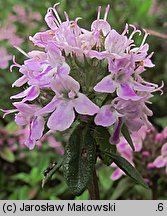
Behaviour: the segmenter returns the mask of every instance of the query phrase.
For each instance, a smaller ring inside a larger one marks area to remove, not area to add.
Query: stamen
[[[15,56],[13,56],[13,61],[15,63],[10,66],[10,72],[12,72],[13,68],[13,67],[17,67],[21,68],[21,65],[16,62],[15,60]]]
[[[106,22],[107,18],[109,12],[110,6],[108,3],[108,7],[107,5],[104,17],[104,19]]]
[[[54,36],[55,34],[51,31],[48,32],[49,35]]]
[[[164,87],[164,83],[163,80],[161,86],[152,91],[153,92],[160,91],[161,92],[160,95],[163,95],[163,91],[162,88]]]
[[[29,58],[31,57],[25,52],[23,52],[25,51],[20,48],[16,46],[13,47],[15,48],[25,56]]]
[[[64,11],[64,14],[67,22],[68,21],[69,23],[69,17],[66,11]]]
[[[57,5],[61,4],[59,3],[57,3],[53,6],[53,10],[56,16],[56,17],[61,25],[61,23],[62,23],[60,18],[58,14],[56,9]]]
[[[97,20],[101,19],[100,18],[101,10],[101,6],[98,7],[98,11]]]
[[[75,20],[76,23],[79,22],[77,21],[82,19],[82,17],[77,17]]]
[[[144,42],[145,44],[146,39],[149,34],[150,33],[147,33],[144,29],[145,33],[142,43],[141,43],[140,47],[143,46]]]
[[[139,33],[139,35],[141,35],[141,31],[136,29],[137,28],[133,25],[128,25],[131,26],[133,29],[133,31],[129,37],[129,40],[133,38],[131,37],[133,37],[135,33]]]
[[[50,6],[47,11],[47,13],[49,13],[53,10],[52,9]]]
[[[53,22],[55,22],[58,28],[60,25],[58,21],[54,15],[55,15],[54,10],[55,9],[51,8],[50,7],[49,12],[51,14],[51,18],[53,15]]]
[[[17,109],[9,110],[0,109],[0,111],[4,112],[3,117],[4,119],[6,115],[16,112],[18,112],[18,110]]]
[[[127,35],[129,31],[128,28],[129,27],[127,23],[126,23],[124,31],[123,30],[122,35],[125,35],[127,32]]]
[[[144,79],[139,76],[138,77],[137,76],[138,80],[144,84],[155,87],[156,88],[158,88],[158,85],[156,84],[145,81]]]
[[[75,28],[75,24],[73,23],[71,23],[70,26],[71,28]]]

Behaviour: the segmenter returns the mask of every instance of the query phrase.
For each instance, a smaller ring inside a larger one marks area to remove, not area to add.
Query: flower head
[[[65,11],[65,22],[59,15],[57,11],[57,3],[53,7],[49,8],[46,14],[45,19],[49,29],[43,32],[36,33],[30,40],[42,50],[32,50],[27,54],[21,51],[27,58],[22,65],[17,64],[15,60],[11,68],[18,67],[22,76],[12,84],[15,86],[20,87],[24,85],[27,86],[22,92],[11,97],[11,99],[22,100],[13,104],[17,108],[13,111],[4,111],[7,113],[17,112],[15,121],[19,124],[25,125],[29,125],[29,137],[25,144],[32,148],[35,144],[43,135],[45,122],[49,130],[56,131],[63,131],[71,127],[76,120],[81,122],[85,115],[92,124],[100,125],[104,127],[109,127],[114,124],[114,132],[110,139],[111,143],[118,143],[122,126],[125,123],[131,132],[136,132],[145,125],[150,126],[148,118],[153,113],[145,106],[154,91],[162,90],[155,84],[147,82],[142,78],[142,73],[148,68],[154,66],[150,59],[153,53],[148,54],[149,45],[145,41],[148,34],[144,34],[143,40],[139,47],[135,45],[134,34],[141,32],[131,25],[126,24],[124,31],[121,34],[111,27],[107,20],[110,6],[108,4],[103,18],[101,18],[101,7],[98,8],[97,18],[91,25],[90,30],[84,29],[79,25],[79,17],[71,21],[68,15]],[[101,99],[99,102],[99,95]]]

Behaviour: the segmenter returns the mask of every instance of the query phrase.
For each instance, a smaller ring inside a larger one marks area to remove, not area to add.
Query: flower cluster
[[[167,126],[162,132],[157,134],[156,139],[158,142],[162,143],[161,148],[160,154],[153,162],[153,167],[156,168],[160,168],[165,167],[165,171],[167,175]]]
[[[4,128],[0,128],[0,153],[3,149],[4,148],[8,148],[12,151],[14,151],[12,152],[16,151],[17,147],[18,137],[13,135],[13,134],[10,133],[9,135],[8,131]],[[1,157],[1,152],[0,155]]]
[[[6,48],[13,47],[13,46],[20,47],[25,39],[23,35],[18,32],[18,26],[23,25],[24,25],[25,29],[31,29],[31,30],[37,27],[38,24],[41,19],[41,17],[40,13],[31,11],[32,10],[27,10],[23,7],[18,5],[17,6],[15,5],[12,9],[12,13],[8,15],[8,16],[5,20],[5,22],[2,22],[0,26],[0,42],[2,42],[2,48],[0,44],[0,48],[1,57],[0,62],[0,67],[1,69],[5,69],[8,67],[8,63],[11,59],[12,61],[12,56],[8,54],[8,52]],[[5,44],[6,46],[3,45]]]
[[[10,158],[10,154],[15,153],[17,150],[19,153],[19,157],[24,157],[25,155],[24,151],[19,151],[22,149],[24,150],[26,148],[25,147],[24,143],[27,138],[29,135],[29,133],[26,127],[25,128],[21,127],[16,127],[15,123],[14,122],[10,122],[5,128],[1,128],[0,126],[0,158],[2,158],[5,160],[7,160],[9,155]],[[57,138],[50,133],[46,133],[42,138],[41,140],[36,143],[36,144],[39,150],[42,146],[42,142],[44,142],[48,144],[48,146],[52,148],[57,154],[62,155],[64,154],[64,150],[62,142],[58,141]]]
[[[11,59],[12,61],[12,56],[8,54],[7,50],[5,48],[1,47],[0,48],[1,57],[0,60],[0,68],[3,69],[7,68],[8,67],[8,63]]]
[[[167,127],[165,127],[161,133],[157,133],[155,129],[156,128],[149,129],[144,126],[137,131],[138,132],[133,132],[131,136],[135,147],[135,151],[134,153],[125,139],[124,137],[120,137],[120,141],[117,145],[117,150],[121,156],[125,158],[127,160],[134,166],[138,169],[142,168],[142,173],[146,180],[147,179],[149,183],[155,176],[159,176],[160,173],[164,174],[164,170],[158,171],[157,172],[157,168],[159,168],[166,167],[165,171],[167,175]],[[115,169],[111,177],[112,181],[118,180],[122,175],[126,174],[114,164],[110,165]],[[139,152],[141,153],[139,154],[135,154]]]
[[[134,35],[137,33],[141,34],[141,31],[137,30],[135,26],[126,24],[124,31],[121,34],[111,27],[107,20],[109,9],[109,4],[107,7],[103,18],[101,18],[101,7],[98,8],[98,13],[97,18],[91,25],[91,29],[87,30],[80,27],[78,23],[80,18],[71,21],[65,11],[65,21],[62,21],[57,12],[57,3],[53,7],[48,9],[45,20],[50,29],[46,31],[37,33],[29,39],[41,50],[34,50],[26,54],[23,52],[28,59],[24,61],[24,65],[19,65],[15,61],[11,68],[18,67],[22,76],[12,84],[13,86],[20,87],[26,84],[27,88],[20,93],[11,97],[11,99],[21,99],[21,101],[12,103],[16,109],[12,110],[5,110],[6,114],[16,112],[15,120],[18,125],[28,125],[29,136],[25,143],[31,150],[37,141],[43,136],[45,125],[52,131],[63,131],[69,128],[75,120],[81,121],[83,115],[89,117],[96,125],[100,125],[104,127],[114,126],[114,131],[109,142],[114,143],[118,143],[122,125],[125,123],[131,132],[139,130],[143,125],[150,126],[150,124],[147,117],[153,115],[146,105],[152,95],[151,93],[161,89],[155,84],[147,82],[143,79],[141,75],[146,69],[154,66],[150,59],[153,53],[148,54],[149,45],[145,41],[148,34],[145,32],[142,42],[139,46],[135,46]]]
[[[64,154],[64,150],[62,142],[58,141],[56,137],[55,138],[51,132],[50,130],[49,132],[45,134],[42,138],[42,139],[37,141],[36,144],[39,150],[40,149],[42,148],[42,143],[47,143],[47,145],[53,149],[54,149],[57,154],[62,155]],[[17,143],[19,144],[19,148],[25,148],[24,142],[28,139],[29,135],[29,130],[26,126],[25,128],[21,126],[21,127],[18,128],[16,132],[15,130],[14,136],[15,135],[14,137],[18,139]]]
[[[134,166],[137,164],[134,164],[134,154],[132,150],[127,142],[124,137],[120,137],[120,141],[117,145],[117,150],[121,156],[125,158],[128,161]],[[133,143],[135,147],[135,152],[141,152],[143,149],[143,143],[146,137],[148,132],[149,132],[146,126],[142,126],[137,132],[133,132],[131,136],[133,141]],[[115,168],[116,168],[113,173],[111,177],[111,178],[113,181],[118,180],[122,175],[126,175],[125,174],[121,169],[117,167],[117,165],[113,163],[111,166]]]

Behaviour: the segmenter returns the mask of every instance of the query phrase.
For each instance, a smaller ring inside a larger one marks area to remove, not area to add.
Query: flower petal
[[[142,97],[136,95],[136,94],[130,86],[126,83],[122,83],[117,90],[117,95],[121,98],[125,100],[129,100],[130,99],[134,101],[140,100]]]
[[[162,146],[161,153],[162,155],[167,157],[167,143],[166,143]]]
[[[153,163],[155,167],[160,168],[165,166],[166,164],[166,162],[163,156],[158,156]]]
[[[48,30],[48,31],[36,33],[32,38],[30,35],[29,40],[31,41],[35,44],[33,45],[37,45],[39,47],[45,48],[48,42],[48,41],[52,41],[53,40],[54,32],[50,30]]]
[[[95,91],[99,92],[112,93],[114,92],[116,87],[115,88],[115,84],[113,80],[112,79],[111,75],[109,75],[105,77],[98,83],[96,85],[94,88]]]
[[[21,125],[26,125],[27,123],[27,121],[26,116],[25,116],[20,113],[18,113],[17,115],[16,113],[15,120],[15,121],[17,124],[23,126]]]
[[[64,90],[69,91],[73,91],[77,93],[79,91],[80,87],[79,83],[74,79],[70,76],[65,74],[60,74],[58,75],[57,75],[55,79],[51,82],[51,89],[57,93],[61,94]]]
[[[43,134],[45,121],[44,121],[43,117],[39,116],[35,118],[32,123],[31,128],[31,134],[30,138],[33,140],[37,140],[41,138]]]
[[[55,18],[52,12],[50,11],[49,10],[45,16],[45,20],[47,24],[49,27],[50,28],[53,30],[55,30],[59,27],[58,26],[55,22]]]
[[[5,118],[6,115],[17,112],[19,110],[15,109],[9,110],[0,109],[0,111],[4,112],[3,118]]]
[[[24,74],[23,76],[16,80],[12,85],[12,87],[17,86],[15,87],[20,87],[25,84],[28,80],[28,79]]]
[[[122,118],[118,118],[118,121],[116,123],[113,134],[110,138],[110,140],[109,140],[111,144],[115,144],[119,143],[120,139],[120,134],[123,122],[122,123]]]
[[[40,90],[38,86],[32,86],[25,99],[23,99],[23,102],[28,101],[32,101],[38,97],[40,93]]]
[[[78,98],[77,98],[73,100],[74,104],[74,107],[77,113],[85,115],[92,115],[96,114],[99,110],[99,107],[91,101],[88,97],[81,93],[78,93]]]
[[[130,118],[130,116],[127,116],[126,121],[126,123],[128,127],[131,131],[137,131],[142,127],[144,123],[142,122],[144,121],[139,118]]]
[[[117,180],[121,177],[122,177],[123,173],[124,174],[122,170],[118,168],[112,173],[111,179],[114,181]]]
[[[19,99],[27,96],[28,93],[31,89],[31,87],[28,88],[22,92],[19,93],[10,97],[10,99]]]
[[[31,140],[30,137],[25,141],[24,145],[25,144],[31,151],[34,147],[35,145],[35,140]]]
[[[37,106],[36,105],[32,105],[20,102],[16,102],[12,104],[17,108],[19,112],[25,113],[27,115],[33,115],[37,109]]]
[[[94,120],[96,125],[100,125],[105,127],[113,125],[116,121],[117,118],[116,117],[111,110],[111,109],[110,105],[104,105],[97,114],[95,118],[95,120]]]
[[[61,104],[61,100],[57,99],[56,95],[51,101],[52,102],[50,102],[45,106],[36,112],[35,115],[37,116],[45,114],[52,112],[56,109],[56,107],[60,102]]]
[[[155,88],[156,87],[143,85],[142,84],[135,82],[134,83],[134,88],[133,86],[134,90],[138,91],[142,91],[140,92],[145,91],[150,92],[154,90]]]
[[[71,102],[63,102],[58,105],[56,110],[52,113],[48,120],[47,126],[52,130],[64,131],[65,130],[69,128],[73,122],[75,118],[75,114],[73,108],[73,106]]]
[[[40,93],[39,87],[35,86],[31,86],[25,90],[24,91],[20,93],[10,97],[12,99],[17,99],[25,97],[27,98],[23,99],[23,102],[28,101],[26,100],[31,101],[38,97]]]

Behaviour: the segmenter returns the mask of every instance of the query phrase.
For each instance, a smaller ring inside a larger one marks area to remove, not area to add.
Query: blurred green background
[[[83,19],[79,21],[80,26],[89,29],[92,21],[96,19],[98,6],[102,5],[102,14],[104,14],[105,8],[109,3],[111,7],[108,18],[110,25],[121,33],[126,23],[133,24],[137,26],[141,29],[145,28],[152,32],[147,41],[150,46],[150,52],[155,51],[152,59],[155,67],[146,71],[144,75],[148,81],[161,85],[164,80],[164,93],[161,97],[157,92],[152,100],[153,104],[149,106],[153,111],[155,115],[149,119],[160,132],[167,124],[167,33],[167,0],[117,0],[113,1],[99,0],[60,0],[59,14],[64,21],[64,10],[69,14],[70,19],[74,19],[81,16]],[[88,199],[88,193],[84,192],[80,197],[75,197],[68,192],[66,184],[64,182],[61,169],[54,177],[45,189],[41,189],[41,180],[43,176],[43,172],[48,166],[50,162],[58,161],[61,157],[44,142],[41,148],[36,147],[33,151],[18,147],[13,151],[4,147],[6,143],[0,146],[0,199]],[[37,32],[47,29],[47,26],[44,20],[44,15],[46,14],[47,8],[56,3],[54,0],[45,0],[41,1],[27,0],[0,0],[0,48],[4,47],[10,56],[15,55],[18,63],[22,64],[24,60],[24,56],[17,51],[12,45],[12,39],[8,36],[14,34],[20,42],[20,47],[27,52],[33,49],[32,43],[28,41],[28,37],[33,35]],[[152,194],[134,183],[129,178],[124,177],[114,183],[110,177],[113,171],[112,167],[105,167],[98,163],[98,173],[100,181],[100,190],[102,199],[152,199]],[[17,68],[11,73],[8,66],[6,69],[0,68],[0,108],[4,109],[8,109],[12,107],[9,97],[19,91],[18,89],[10,87],[19,75]],[[0,139],[5,136],[5,142],[9,142],[9,139],[14,138],[17,146],[18,139],[15,134],[17,130],[13,122],[13,116],[9,116],[3,119],[1,112],[0,125]],[[164,188],[160,186],[158,199],[165,199],[167,195],[161,192]],[[9,29],[9,35],[5,38],[3,29]],[[141,43],[141,38],[138,38],[137,43]],[[19,13],[23,18],[16,17]],[[0,58],[4,55],[1,53]],[[12,61],[8,63],[11,65]]]

